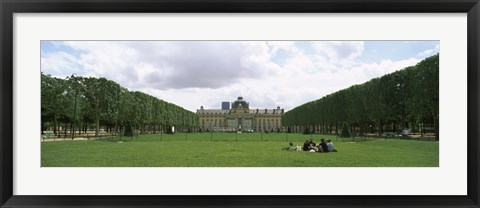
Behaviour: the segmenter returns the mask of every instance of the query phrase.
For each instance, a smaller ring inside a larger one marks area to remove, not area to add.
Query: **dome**
[[[243,97],[238,97],[237,100],[232,103],[232,108],[239,109],[237,108],[242,108],[246,109],[244,108],[248,109],[249,107],[249,103],[244,100],[243,101]]]

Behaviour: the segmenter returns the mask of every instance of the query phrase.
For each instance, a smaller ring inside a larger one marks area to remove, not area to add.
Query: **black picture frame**
[[[468,207],[479,207],[479,142],[480,136],[478,128],[479,108],[479,43],[479,20],[480,6],[478,0],[411,0],[407,1],[393,0],[339,0],[335,1],[327,0],[177,0],[81,0],[0,0],[1,21],[0,88],[1,111],[0,144],[0,207],[141,207],[327,207]],[[464,196],[305,196],[144,196],[36,196],[13,195],[13,124],[14,119],[12,111],[14,107],[13,96],[13,14],[18,13],[125,13],[152,13],[156,12],[173,13],[207,12],[218,13],[284,13],[438,13],[467,13],[468,23],[468,171],[468,194]]]

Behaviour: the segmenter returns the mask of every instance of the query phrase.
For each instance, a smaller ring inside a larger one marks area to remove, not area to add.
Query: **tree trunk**
[[[95,136],[98,137],[99,136],[100,124],[100,119],[98,118],[96,118],[96,125]]]
[[[70,128],[71,137],[72,141],[74,139],[74,135],[75,131],[73,128],[74,128],[73,123],[72,121],[71,123],[71,130]]]
[[[66,126],[67,128],[67,123],[65,123],[64,126],[64,136],[65,138],[67,134],[67,130]]]
[[[381,135],[383,134],[383,126],[382,121],[379,121],[378,124],[378,134]]]
[[[57,128],[56,115],[55,114],[53,115],[54,119],[54,123],[53,126],[54,124],[53,132],[54,130],[54,135],[57,135]]]
[[[422,137],[423,137],[425,132],[424,128],[424,124],[423,122],[420,128],[421,136]]]

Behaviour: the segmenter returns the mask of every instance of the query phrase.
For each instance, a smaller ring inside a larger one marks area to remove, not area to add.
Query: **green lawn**
[[[122,137],[122,142],[117,141],[121,138],[116,138],[117,142],[92,140],[88,141],[68,141],[42,142],[41,161],[42,167],[439,167],[439,143],[428,141],[394,140],[377,140],[351,143],[334,136],[316,135],[288,134],[288,139],[284,134],[272,133],[268,134],[250,133],[237,134],[231,133],[213,133],[201,133],[183,134],[179,133],[174,135],[142,135],[138,137]],[[307,138],[313,138],[315,142],[321,138],[332,139],[338,152],[330,153],[316,153],[280,150],[287,145],[286,139],[300,146]]]

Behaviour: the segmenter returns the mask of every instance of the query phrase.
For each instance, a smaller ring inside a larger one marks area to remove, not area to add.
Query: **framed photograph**
[[[51,1],[1,1],[2,20],[1,47],[1,154],[0,207],[105,207],[173,207],[360,207],[364,206],[431,207],[479,207],[478,136],[479,1],[339,1],[202,1]]]

